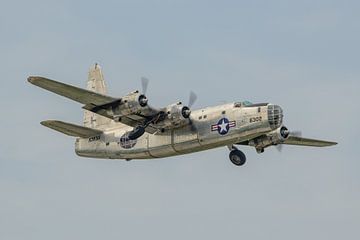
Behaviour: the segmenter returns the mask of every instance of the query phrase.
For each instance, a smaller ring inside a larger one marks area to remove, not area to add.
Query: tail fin
[[[107,91],[107,89],[104,78],[102,73],[101,68],[98,64],[95,64],[94,66],[90,68],[88,76],[87,86],[87,90],[90,90],[94,92],[106,95]],[[105,125],[109,125],[110,124],[112,120],[101,116],[86,110],[84,112],[84,116],[83,123],[85,127],[91,128],[95,129],[100,128]]]

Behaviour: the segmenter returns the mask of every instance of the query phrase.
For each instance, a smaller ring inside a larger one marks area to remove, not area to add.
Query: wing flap
[[[73,124],[55,120],[49,120],[41,122],[42,125],[62,133],[67,135],[70,136],[76,137],[87,138],[94,136],[99,135],[103,133],[102,131]]]
[[[321,140],[312,139],[290,136],[289,138],[285,140],[282,144],[293,145],[306,146],[319,147],[323,147],[332,146],[338,144],[335,142],[333,142]]]
[[[50,79],[34,76],[28,78],[29,82],[37,86],[52,92],[59,95],[66,97],[80,103],[87,105],[87,104],[102,105],[110,103],[115,101],[119,99],[114,98],[104,95],[80,88],[59,82]]]

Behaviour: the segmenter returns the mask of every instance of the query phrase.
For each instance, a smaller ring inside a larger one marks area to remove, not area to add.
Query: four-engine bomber
[[[246,161],[246,155],[237,148],[237,146],[246,145],[254,147],[258,153],[262,153],[266,147],[276,146],[280,149],[283,144],[319,147],[335,145],[334,142],[302,138],[298,132],[293,132],[283,125],[283,111],[280,106],[267,103],[253,104],[247,101],[220,105],[197,110],[190,110],[196,99],[196,94],[190,93],[189,104],[185,105],[180,101],[162,108],[155,108],[150,106],[146,93],[148,82],[147,78],[142,78],[142,92],[134,91],[120,98],[114,98],[106,95],[105,82],[100,68],[97,64],[90,69],[87,90],[79,88],[42,77],[29,77],[28,81],[35,85],[83,104],[84,114],[84,126],[54,120],[42,121],[42,125],[76,138],[75,150],[79,156],[96,158],[115,159],[143,159],[160,158],[206,150],[218,147],[227,146],[230,151],[229,157],[232,163],[241,167]]]

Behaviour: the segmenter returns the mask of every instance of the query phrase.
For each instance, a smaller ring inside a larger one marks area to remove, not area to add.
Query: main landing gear
[[[228,148],[231,150],[229,156],[231,162],[237,166],[241,166],[245,164],[246,162],[246,155],[241,151],[236,148],[237,147],[232,146]]]

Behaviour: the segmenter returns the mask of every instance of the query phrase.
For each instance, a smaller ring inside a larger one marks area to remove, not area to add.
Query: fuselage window
[[[226,111],[222,111],[222,114],[226,114]]]
[[[203,118],[206,119],[207,117],[207,115],[204,115]]]
[[[262,112],[261,111],[261,107],[258,107],[258,113]]]

